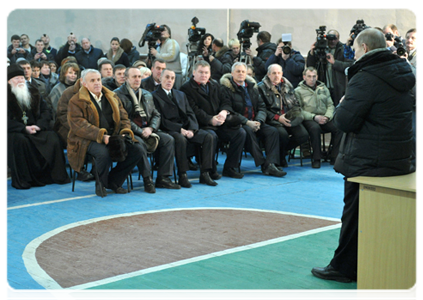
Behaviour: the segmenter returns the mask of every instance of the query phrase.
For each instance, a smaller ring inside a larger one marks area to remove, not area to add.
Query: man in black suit
[[[146,78],[141,81],[141,88],[150,92],[154,91],[159,87],[161,74],[164,69],[166,69],[166,62],[162,59],[155,59],[152,64],[151,70],[152,72],[151,76],[150,76]]]
[[[213,137],[210,133],[199,128],[197,120],[192,110],[184,93],[173,88],[175,81],[175,72],[171,70],[166,69],[162,71],[160,80],[161,86],[153,94],[155,105],[162,117],[160,129],[170,134],[175,139],[175,155],[179,178],[179,185],[186,188],[190,188],[191,186],[186,173],[189,169],[187,153],[187,145],[192,144],[200,148],[201,164],[201,168],[200,183],[204,183],[211,186],[215,186],[218,184],[212,179],[217,179],[221,176],[216,172],[212,172],[215,152]]]
[[[194,65],[193,71],[193,75],[190,80],[183,84],[180,90],[185,93],[196,116],[200,127],[213,135],[216,149],[218,138],[226,142],[230,142],[230,146],[227,152],[227,158],[224,165],[223,172],[223,176],[235,178],[242,178],[243,174],[236,171],[240,164],[244,144],[246,139],[246,132],[240,125],[232,126],[230,122],[235,113],[232,107],[230,99],[227,97],[223,87],[214,80],[210,80],[210,64],[203,60],[201,60]],[[213,170],[216,170],[215,160]]]

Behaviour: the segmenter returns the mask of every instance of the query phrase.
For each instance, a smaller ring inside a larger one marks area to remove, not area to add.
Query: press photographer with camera
[[[260,82],[267,73],[266,66],[266,62],[271,55],[275,53],[277,47],[275,43],[271,43],[271,34],[266,31],[262,31],[257,34],[257,40],[258,48],[256,48],[257,56],[252,57],[251,48],[245,49],[245,54],[250,56],[253,68],[254,66],[255,76]]]
[[[29,61],[33,58],[31,53],[22,48],[21,40],[19,36],[17,35],[12,35],[11,40],[11,45],[8,46],[7,51],[7,56],[10,60],[10,64],[11,64],[15,63],[17,59],[22,57],[23,58]]]
[[[339,101],[345,93],[346,84],[345,71],[346,68],[352,65],[353,61],[344,57],[344,44],[339,39],[339,32],[335,30],[329,30],[325,36],[324,32],[326,28],[325,26],[321,26],[318,31],[318,38],[315,43],[313,43],[309,52],[308,53],[306,62],[308,66],[314,66],[318,71],[319,79],[323,81],[330,92],[335,107],[339,102]],[[324,47],[315,47],[319,45],[319,37],[324,43],[325,41]]]
[[[278,39],[277,43],[277,47],[275,53],[270,56],[265,65],[266,70],[270,65],[277,63],[282,67],[283,71],[284,77],[287,78],[294,88],[297,86],[302,79],[302,73],[305,66],[305,62],[304,58],[299,51],[294,50],[292,47],[292,34],[282,34],[282,37]]]
[[[166,63],[167,68],[174,71],[176,76],[175,81],[174,88],[179,89],[182,84],[182,68],[180,58],[180,47],[177,41],[171,38],[171,29],[166,25],[160,25],[165,28],[161,33],[160,41],[160,45],[156,49],[150,46],[150,52],[153,57],[163,59]]]

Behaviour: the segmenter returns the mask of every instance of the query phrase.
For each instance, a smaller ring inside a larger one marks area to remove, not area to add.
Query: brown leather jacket
[[[71,166],[75,171],[80,172],[83,167],[88,147],[91,142],[103,143],[103,136],[106,134],[110,135],[125,134],[129,134],[132,138],[135,141],[128,116],[120,100],[115,93],[104,87],[101,89],[104,96],[109,102],[113,110],[114,132],[109,132],[104,128],[99,128],[100,118],[97,110],[90,98],[90,94],[87,88],[82,86],[77,94],[70,99],[68,107],[68,121],[70,128],[68,136],[67,151],[68,159]]]

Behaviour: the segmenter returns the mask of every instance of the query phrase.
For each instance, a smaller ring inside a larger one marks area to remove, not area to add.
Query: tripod
[[[185,78],[183,78],[183,82],[187,81],[191,76],[192,74],[194,65],[197,63],[198,59],[197,53],[197,49],[198,45],[197,42],[189,42],[191,43],[187,43],[187,50],[188,60],[186,68]]]

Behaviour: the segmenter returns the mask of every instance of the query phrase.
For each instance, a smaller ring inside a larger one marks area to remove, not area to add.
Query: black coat
[[[246,107],[245,96],[244,88],[236,84],[232,79],[232,74],[226,74],[221,78],[220,83],[226,88],[225,90],[229,99],[231,99],[231,103],[236,116],[241,120],[241,124],[245,125],[248,120],[244,115]],[[247,80],[245,80],[247,86],[247,90],[250,96],[255,116],[253,121],[257,121],[261,123],[265,123],[267,115],[266,107],[261,97],[256,84],[252,79],[253,78],[247,76]]]
[[[274,54],[277,48],[277,45],[273,43],[269,42],[268,42],[261,45],[257,48],[256,47],[257,55],[257,56],[253,58],[252,63],[254,68],[255,76],[259,82],[260,82],[267,73],[266,62],[272,54]]]
[[[154,80],[152,76],[152,75],[146,78],[142,79],[141,84],[141,88],[146,90],[150,92],[154,92],[160,85],[155,85]]]
[[[126,111],[131,122],[131,129],[135,135],[142,136],[143,129],[134,122],[133,121],[136,113],[134,108],[134,104],[131,96],[128,90],[127,84],[126,83],[114,91],[121,101]],[[155,133],[160,127],[161,115],[155,107],[153,98],[150,92],[145,90],[141,90],[142,94],[141,97],[141,101],[143,104],[146,115],[147,122],[147,126],[152,128]]]
[[[92,47],[91,45],[91,47],[88,53],[87,53],[83,50],[82,50],[75,54],[75,58],[77,59],[79,65],[86,69],[93,69],[97,70],[98,68],[98,60],[102,57],[104,57],[104,54],[101,49]]]
[[[381,50],[364,56],[350,68],[348,74],[349,80],[345,97],[335,111],[334,120],[336,126],[344,132],[335,166],[335,170],[347,177],[360,176],[394,176],[410,173],[410,163],[412,131],[412,103],[409,92],[415,83],[415,78],[410,67],[406,61],[391,53],[387,50]]]
[[[209,91],[208,95],[192,77],[191,79],[181,86],[180,90],[185,93],[191,107],[195,114],[201,128],[206,129],[214,129],[218,128],[211,125],[210,124],[211,119],[221,111],[224,110],[234,113],[230,100],[225,92],[223,87],[215,81],[209,81],[207,84]]]
[[[180,133],[182,128],[189,130],[198,131],[199,127],[195,114],[190,106],[185,93],[175,89],[172,89],[172,93],[174,100],[180,104],[176,105],[173,101],[169,99],[165,91],[160,87],[156,91],[152,93],[154,100],[155,105],[162,117],[161,122],[160,129],[166,132],[176,132]]]

